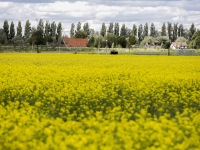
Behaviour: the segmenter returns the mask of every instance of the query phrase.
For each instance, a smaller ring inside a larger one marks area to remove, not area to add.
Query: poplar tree
[[[17,36],[21,38],[22,36],[22,30],[21,21],[18,22],[17,31]]]
[[[10,37],[12,40],[15,36],[15,30],[13,21],[12,20],[10,27]]]
[[[113,22],[110,22],[110,24],[108,30],[109,33],[113,33]]]
[[[190,28],[190,40],[196,31],[196,29],[193,22]]]
[[[54,20],[51,24],[51,38],[55,38],[56,34],[56,24]],[[55,40],[54,39],[54,41],[55,41]]]
[[[6,35],[6,36],[8,40],[9,29],[9,25],[7,20],[5,20],[4,23],[3,28],[4,32]]]
[[[140,43],[143,39],[143,27],[141,23],[138,29],[138,39]]]
[[[133,35],[136,36],[137,36],[137,27],[134,23],[133,28]]]
[[[178,24],[179,23],[175,24],[174,23],[173,34],[173,41],[176,41],[177,37]]]
[[[150,32],[150,36],[155,37],[155,27],[153,23],[152,22]]]
[[[57,31],[58,39],[61,38],[62,34],[62,25],[60,21],[58,24]]]
[[[31,29],[31,25],[29,21],[30,20],[27,20],[25,26],[25,33],[24,31],[25,40],[26,40],[30,37]]]
[[[81,22],[78,22],[77,27],[77,31],[76,32],[80,31],[81,29]]]
[[[74,38],[75,32],[74,34],[74,30],[75,26],[73,22],[71,25],[70,34],[70,38]]]
[[[173,29],[171,23],[168,22],[168,28],[167,26],[168,32],[168,36],[171,43],[172,40],[172,33]]]
[[[104,22],[102,25],[101,34],[104,38],[106,34],[106,27]]]
[[[119,23],[115,23],[114,31],[114,35],[119,36]]]
[[[46,20],[45,27],[45,37],[49,37],[49,33],[51,29],[50,28],[50,23],[47,21]]]
[[[178,30],[178,37],[183,37],[184,33],[184,29],[182,24],[180,24]]]
[[[162,26],[161,36],[166,36],[166,30],[165,21]]]
[[[121,36],[125,37],[126,35],[126,31],[125,24],[123,24],[121,28],[120,36]]]
[[[148,24],[147,22],[144,26],[144,37],[148,36]]]
[[[88,22],[84,24],[83,29],[86,34],[89,35],[89,26]]]

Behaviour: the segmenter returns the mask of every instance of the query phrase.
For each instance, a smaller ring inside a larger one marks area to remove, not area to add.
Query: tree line
[[[190,48],[200,48],[199,36],[192,37],[196,34],[195,33],[199,34],[199,30],[196,30],[193,22],[189,30],[182,25],[184,24],[173,23],[175,24],[169,23],[163,23],[162,28],[161,26],[161,31],[158,31],[153,23],[151,23],[150,28],[147,22],[144,26],[141,23],[138,27],[135,23],[131,28],[126,27],[123,23],[120,29],[119,23],[115,23],[111,22],[108,27],[103,23],[100,31],[96,31],[90,28],[87,22],[83,25],[83,30],[81,27],[81,22],[78,22],[76,29],[74,23],[71,24],[70,34],[70,38],[89,38],[88,47],[116,47],[121,48],[129,47],[132,45],[145,46],[146,43],[150,43],[152,46],[155,42],[160,44],[164,48],[169,48],[171,42],[187,42]],[[24,31],[24,35],[22,35],[22,28],[20,20],[17,27],[17,31],[15,34],[15,27],[12,21],[9,28],[8,20],[4,20],[3,29],[0,29],[0,43],[9,45],[10,44],[15,44],[19,45],[23,43],[26,43],[40,45],[44,45],[48,42],[49,43],[61,43],[63,37],[62,32],[62,25],[60,21],[57,26],[54,20],[51,24],[47,20],[44,26],[43,19],[40,19],[37,28],[31,27],[31,24],[29,20],[26,21]]]

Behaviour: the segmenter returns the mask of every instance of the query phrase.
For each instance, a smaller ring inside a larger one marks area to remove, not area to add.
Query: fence
[[[112,50],[113,50],[117,51],[119,55],[129,54],[132,55],[161,55],[180,56],[200,56],[200,50],[175,50],[169,49],[171,50],[165,49],[150,49],[132,48],[131,49],[125,48],[98,48],[78,47],[77,48],[69,47],[63,47],[47,46],[33,46],[35,47],[29,46],[0,46],[0,52],[7,53],[37,53],[37,50],[42,53],[65,53],[84,54],[110,54]]]

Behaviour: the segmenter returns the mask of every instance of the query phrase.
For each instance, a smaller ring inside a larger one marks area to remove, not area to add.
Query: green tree
[[[151,36],[148,36],[144,37],[144,38],[140,44],[141,46],[145,46],[147,44],[145,43],[150,43],[150,45],[154,45],[155,39]]]
[[[105,37],[106,41],[107,39],[107,44],[109,48],[111,48],[113,41],[116,47],[118,40],[118,36],[114,35],[112,34],[114,33],[109,33],[109,31]]]
[[[121,36],[125,37],[126,35],[126,31],[125,24],[123,24],[121,28],[120,36]]]
[[[119,23],[115,23],[114,31],[114,35],[119,36]]]
[[[88,42],[87,47],[94,47],[95,38],[93,37],[91,37]]]
[[[132,30],[130,28],[126,27],[126,33],[125,37],[127,38],[132,34]]]
[[[75,26],[73,22],[71,25],[70,34],[70,38],[74,38],[75,32],[74,34],[74,30]]]
[[[81,22],[78,22],[77,27],[77,31],[76,32],[80,31],[81,29]]]
[[[188,40],[183,37],[178,37],[175,42],[186,42],[187,44]]]
[[[53,42],[53,39],[51,38],[51,34],[50,34],[52,30],[51,27],[50,23],[47,21],[46,20],[45,27],[45,36],[46,42]]]
[[[25,29],[24,36],[26,42],[29,40],[31,32],[31,22],[30,24],[29,20],[27,20],[25,25]]]
[[[191,32],[190,36],[190,40],[196,31],[196,28],[195,27],[193,22],[190,28],[190,34]]]
[[[21,38],[22,36],[22,30],[21,21],[18,22],[17,31],[17,36]]]
[[[166,30],[165,21],[162,26],[161,36],[166,36]]]
[[[168,36],[171,43],[173,39],[173,37],[172,33],[173,29],[171,23],[168,22],[168,28],[167,26],[168,32]]]
[[[0,29],[0,44],[6,44],[7,39],[6,34],[3,29]]]
[[[59,40],[62,36],[62,26],[61,22],[59,22],[57,28],[57,32],[58,38]]]
[[[137,27],[134,23],[133,28],[133,35],[137,36]]]
[[[165,36],[160,36],[156,38],[156,42],[160,43],[162,47],[162,48],[167,49],[171,46],[170,45],[169,38]]]
[[[12,20],[10,27],[10,37],[12,40],[15,36],[15,30],[13,21]]]
[[[178,37],[183,37],[184,33],[184,29],[182,24],[180,24],[178,28]]]
[[[75,37],[76,38],[87,38],[87,34],[82,30],[80,30],[76,32]]]
[[[84,24],[83,29],[84,31],[87,35],[88,37],[89,33],[89,26],[88,22]]]
[[[141,23],[138,30],[138,36],[139,44],[143,39],[143,27]]]
[[[104,22],[102,25],[101,34],[104,38],[106,34],[106,27]]]
[[[126,48],[127,42],[125,37],[123,36],[118,36],[117,43],[121,45],[122,48]]]
[[[148,24],[147,22],[144,26],[144,37],[148,36]]]
[[[177,24],[174,24],[173,33],[173,41],[176,41],[177,37],[178,26],[178,22]]]
[[[3,28],[4,32],[6,35],[6,36],[8,40],[9,30],[9,25],[7,20],[5,20],[4,23]]]
[[[153,23],[152,22],[150,32],[150,36],[155,37],[155,27]]]
[[[130,45],[135,45],[137,41],[137,39],[135,35],[131,34],[129,37],[128,42],[129,40]]]
[[[108,30],[109,33],[113,33],[113,22],[110,22],[110,24]]]
[[[56,43],[56,24],[54,20],[51,24],[51,30],[50,28],[51,33],[51,37],[54,43],[55,41]]]

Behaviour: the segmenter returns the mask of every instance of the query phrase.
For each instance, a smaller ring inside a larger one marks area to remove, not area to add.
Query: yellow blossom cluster
[[[0,149],[4,150],[9,149],[23,150],[30,149],[34,149],[55,150],[59,149],[74,150],[128,150],[132,149],[139,150],[184,150],[188,149],[196,150],[200,150],[200,57],[185,57],[151,56],[117,55],[86,55],[64,54],[0,54]]]

